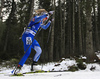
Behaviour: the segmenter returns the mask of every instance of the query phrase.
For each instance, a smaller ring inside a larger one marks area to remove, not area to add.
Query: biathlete
[[[36,65],[39,59],[42,52],[42,50],[39,44],[35,38],[34,40],[34,38],[36,34],[40,27],[41,28],[46,30],[50,25],[51,24],[51,20],[48,21],[46,25],[44,25],[44,22],[48,19],[46,18],[50,18],[48,17],[53,14],[53,12],[49,12],[49,13],[44,9],[40,9],[35,11],[36,14],[41,14],[37,16],[37,15],[34,16],[27,27],[22,36],[22,42],[23,40],[25,54],[24,55],[20,61],[17,67],[17,68],[16,70],[15,68],[14,74],[18,73],[17,69],[20,69],[21,69],[21,68],[24,64],[29,56],[31,52],[32,47],[36,52],[35,56],[33,57],[33,61],[31,67],[31,71],[35,70],[33,69],[33,65]]]

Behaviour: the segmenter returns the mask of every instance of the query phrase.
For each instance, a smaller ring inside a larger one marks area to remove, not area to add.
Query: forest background
[[[87,62],[93,62],[96,58],[95,53],[96,51],[100,51],[100,0],[0,0],[0,61],[5,60],[9,60],[15,58],[15,59],[19,59],[23,56],[24,52],[22,40],[18,38],[21,36],[21,35],[24,29],[28,24],[32,15],[34,9],[45,9],[48,11],[54,10],[53,18],[54,16],[54,20],[51,25],[47,30],[41,30],[39,34],[36,37],[36,39],[39,43],[42,49],[41,59],[38,61],[43,62],[57,61],[59,60],[64,57],[64,58],[73,57],[86,56],[87,58]],[[35,52],[33,49],[29,58],[31,58],[34,56]]]

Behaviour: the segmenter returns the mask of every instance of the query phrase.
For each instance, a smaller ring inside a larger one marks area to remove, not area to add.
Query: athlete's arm
[[[41,25],[41,27],[45,30],[50,26],[51,22],[50,20],[46,25]]]

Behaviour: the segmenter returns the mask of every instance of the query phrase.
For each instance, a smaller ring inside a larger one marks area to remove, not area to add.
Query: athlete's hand
[[[48,20],[52,22],[53,20],[54,22],[54,17],[53,19]]]
[[[54,21],[54,18],[51,20]]]
[[[51,16],[54,12],[55,11],[49,11],[49,13]]]

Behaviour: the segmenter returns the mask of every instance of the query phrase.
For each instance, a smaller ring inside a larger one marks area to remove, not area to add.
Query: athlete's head
[[[35,11],[34,9],[33,14],[41,16],[39,15],[42,15],[48,13],[45,9],[38,9],[36,10]]]

